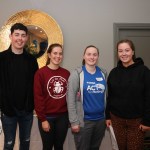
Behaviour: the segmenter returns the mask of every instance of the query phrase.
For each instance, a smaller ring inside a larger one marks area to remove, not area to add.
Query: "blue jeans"
[[[33,119],[33,113],[28,113],[24,112],[19,114],[19,111],[17,115],[12,117],[6,116],[6,115],[2,113],[2,119],[1,117],[3,130],[4,132],[4,149],[2,150],[13,150],[14,145],[16,136],[17,123],[19,126],[19,132],[20,146],[19,150],[29,150],[30,140],[30,136],[31,130]]]

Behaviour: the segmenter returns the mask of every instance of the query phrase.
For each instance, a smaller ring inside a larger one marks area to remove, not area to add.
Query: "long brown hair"
[[[53,43],[55,44],[51,44],[48,49],[47,52],[47,54],[52,52],[52,50],[56,47],[61,47],[59,48],[63,49],[62,45],[57,43]],[[46,64],[47,66],[50,62],[50,59],[47,55],[47,60]]]

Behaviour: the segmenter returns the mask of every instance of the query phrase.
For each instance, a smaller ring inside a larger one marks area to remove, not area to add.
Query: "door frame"
[[[120,34],[119,34],[121,30],[126,30],[124,29],[132,30],[136,29],[137,30],[150,30],[150,23],[114,23],[113,26],[114,42],[114,61],[116,66],[117,60],[117,54],[115,50],[116,50],[116,45],[117,43],[120,39]]]

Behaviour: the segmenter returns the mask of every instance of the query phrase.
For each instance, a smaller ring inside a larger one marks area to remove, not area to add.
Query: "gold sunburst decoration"
[[[9,19],[3,27],[1,28],[0,33],[0,51],[6,50],[9,47],[10,43],[9,35],[10,33],[10,29],[13,24],[18,22],[22,23],[27,26],[36,26],[42,28],[46,34],[48,38],[48,47],[50,44],[57,43],[64,45],[63,44],[63,37],[62,32],[59,26],[55,20],[52,17],[45,13],[41,11],[35,10],[26,10],[17,13],[9,18]],[[40,67],[44,66],[46,62],[47,58],[47,53],[45,52],[41,57],[37,58],[37,59],[39,66]]]

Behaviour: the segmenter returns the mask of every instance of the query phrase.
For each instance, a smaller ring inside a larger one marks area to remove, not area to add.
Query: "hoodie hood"
[[[121,61],[119,59],[117,66],[117,67],[126,68],[130,68],[140,65],[144,65],[144,60],[143,62],[142,58],[137,58],[135,59],[133,64],[127,67],[124,67]]]

